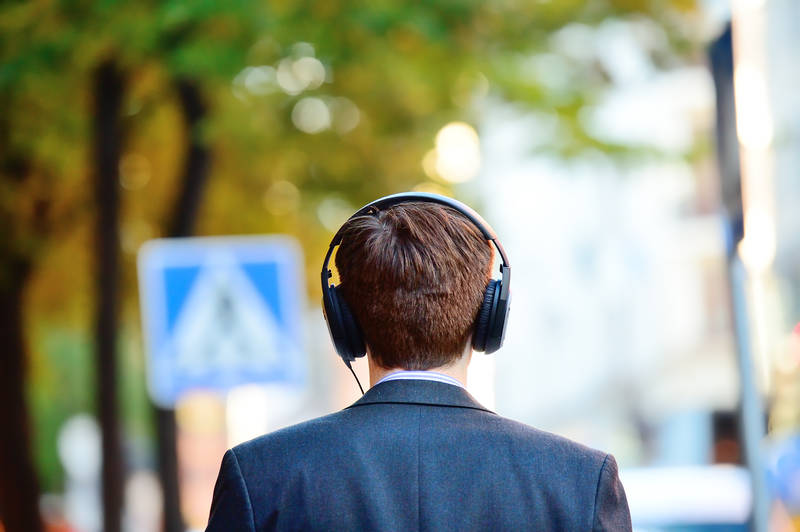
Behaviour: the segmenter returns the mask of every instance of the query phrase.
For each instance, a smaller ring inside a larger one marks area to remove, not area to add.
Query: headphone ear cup
[[[332,341],[337,354],[346,362],[352,360],[348,355],[344,340],[344,328],[342,322],[338,299],[335,290],[335,286],[326,286],[323,290],[323,313],[329,332]]]
[[[492,313],[500,284],[499,280],[490,280],[484,293],[484,297],[483,302],[477,314],[473,336],[473,349],[482,352],[486,350],[486,344]]]
[[[360,329],[345,301],[339,295],[335,286],[331,286],[323,296],[323,308],[330,335],[337,353],[346,363],[365,355],[366,349]]]
[[[345,333],[345,337],[352,357],[357,358],[363,357],[366,353],[366,348],[362,333],[357,321],[343,298],[339,298],[339,303],[343,325]]]

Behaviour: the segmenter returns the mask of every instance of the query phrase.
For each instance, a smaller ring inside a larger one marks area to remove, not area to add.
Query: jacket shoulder
[[[559,435],[539,429],[515,420],[497,415],[487,417],[491,426],[490,430],[501,440],[505,440],[523,448],[534,450],[549,456],[556,460],[577,461],[584,466],[591,465],[599,471],[602,467],[608,455],[604,451],[597,450]]]
[[[306,421],[265,434],[235,446],[231,450],[236,455],[245,476],[253,466],[263,471],[263,463],[287,465],[295,463],[295,457],[302,454],[306,458],[314,455],[316,451],[330,446],[332,441],[340,438],[344,428],[343,419],[346,415],[346,411],[341,411]]]

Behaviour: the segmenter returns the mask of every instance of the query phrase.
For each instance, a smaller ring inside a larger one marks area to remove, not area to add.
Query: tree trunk
[[[182,79],[176,82],[176,86],[180,99],[187,136],[187,150],[185,158],[180,192],[176,198],[173,208],[169,228],[169,236],[174,237],[189,236],[193,233],[199,207],[208,177],[210,166],[210,151],[201,137],[200,127],[207,111],[203,99],[197,86],[193,81]]]
[[[197,217],[197,213],[208,176],[210,159],[209,150],[201,138],[199,128],[206,115],[206,107],[197,85],[192,80],[178,79],[175,84],[180,100],[186,130],[187,146],[179,192],[176,197],[168,227],[168,237],[184,237],[192,234]],[[164,523],[166,532],[178,532],[184,530],[180,507],[180,496],[178,482],[178,465],[176,447],[176,430],[174,410],[155,407],[159,455],[159,469],[164,495]]]
[[[100,64],[94,74],[94,118],[93,123],[95,178],[95,200],[97,209],[96,232],[96,377],[99,418],[102,435],[103,464],[102,469],[103,521],[105,532],[116,532],[120,531],[124,473],[123,469],[117,388],[117,359],[116,350],[118,322],[117,317],[119,290],[119,177],[118,173],[121,145],[120,111],[123,92],[123,80],[113,59]]]
[[[30,263],[26,260],[5,256],[0,284],[0,345],[3,349],[0,353],[0,404],[4,405],[0,410],[0,425],[5,433],[0,439],[0,520],[8,532],[38,532],[43,529],[38,509],[39,490],[38,481],[30,450],[32,441],[28,417],[28,409],[25,390],[26,375],[26,354],[23,324],[23,293],[30,269]]]

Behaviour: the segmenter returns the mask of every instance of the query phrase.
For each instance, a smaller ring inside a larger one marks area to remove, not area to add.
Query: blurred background
[[[800,242],[800,100],[796,96],[800,80],[800,4],[792,0],[528,0],[400,2],[278,1],[60,2],[35,0],[0,4],[0,476],[0,531],[202,530],[221,458],[226,448],[271,430],[342,408],[360,396],[351,376],[332,351],[320,308],[319,269],[333,233],[360,206],[382,195],[410,190],[444,193],[469,203],[495,227],[513,265],[513,308],[504,349],[489,358],[477,353],[469,375],[471,393],[499,413],[611,452],[620,463],[635,525],[638,530],[800,530]],[[354,364],[363,383],[367,378],[365,361]]]

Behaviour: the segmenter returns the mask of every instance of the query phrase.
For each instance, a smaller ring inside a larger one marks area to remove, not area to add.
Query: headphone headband
[[[356,217],[368,215],[374,215],[381,211],[402,203],[415,202],[435,203],[452,208],[470,220],[481,232],[485,239],[492,242],[498,250],[501,260],[501,273],[504,267],[511,268],[504,250],[491,226],[475,211],[464,203],[449,197],[433,193],[417,192],[407,192],[394,194],[380,198],[365,205],[348,218],[334,236],[331,242],[323,264],[322,277],[322,287],[324,292],[327,287],[327,280],[332,276],[327,267],[334,248],[340,244],[348,222]]]
[[[493,240],[497,238],[495,233],[484,219],[476,212],[468,206],[452,198],[432,193],[416,192],[409,193],[399,193],[383,197],[367,204],[361,208],[348,218],[348,221],[359,216],[375,214],[379,211],[387,209],[397,204],[418,201],[418,202],[435,203],[450,207],[456,210],[472,221],[475,226],[479,228],[483,235],[488,240]],[[335,241],[341,238],[340,234],[341,228],[333,240]]]

